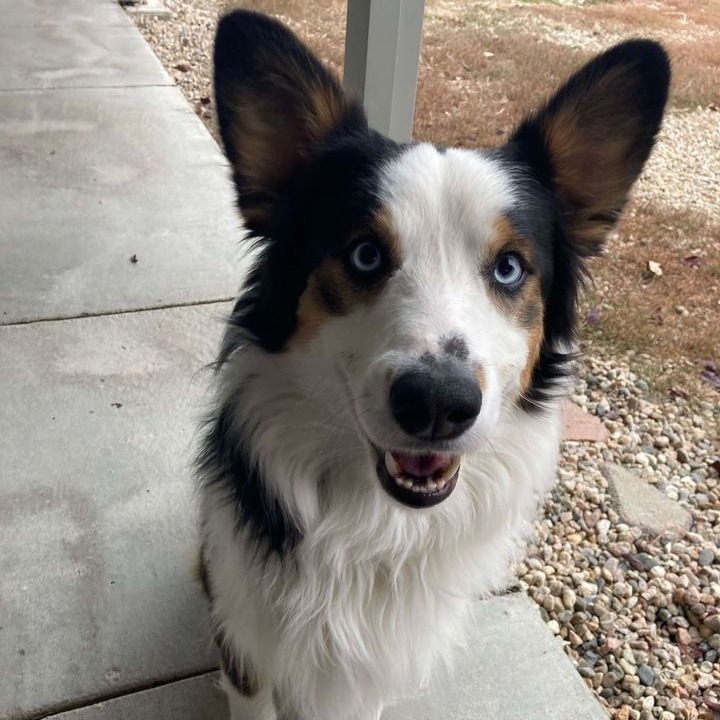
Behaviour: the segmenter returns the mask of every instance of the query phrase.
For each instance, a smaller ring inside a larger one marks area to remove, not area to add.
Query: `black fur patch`
[[[312,272],[328,257],[344,248],[351,236],[370,222],[379,207],[377,188],[380,168],[401,151],[402,147],[363,127],[347,127],[332,138],[312,163],[299,169],[275,207],[275,226],[272,233],[262,238],[256,237],[262,248],[260,257],[248,278],[229,320],[230,326],[237,331],[228,334],[219,358],[221,363],[231,355],[237,343],[238,331],[268,352],[281,352],[296,328],[298,303]],[[341,310],[331,297],[323,298],[333,313]]]
[[[258,468],[250,461],[242,440],[233,426],[233,405],[226,404],[211,418],[197,463],[201,479],[205,484],[218,486],[224,490],[235,509],[237,531],[248,525],[267,553],[276,553],[282,557],[291,552],[302,538],[302,531],[294,522],[278,499],[272,496]]]
[[[221,365],[231,354],[241,339],[255,343],[268,352],[281,352],[297,326],[297,305],[312,272],[329,256],[343,248],[355,233],[364,230],[378,208],[377,187],[380,168],[401,150],[401,146],[369,128],[361,105],[345,96],[338,81],[289,30],[276,21],[251,11],[235,11],[220,20],[215,45],[215,82],[218,117],[222,140],[233,168],[240,210],[244,213],[250,241],[260,246],[260,255],[235,306],[219,360]],[[246,176],[243,160],[254,147],[262,151],[258,162],[265,170],[266,180]],[[262,112],[247,127],[244,123],[243,103],[256,103]],[[342,312],[331,297],[324,298],[330,312]]]
[[[245,658],[240,658],[229,648],[222,631],[218,631],[215,637],[215,641],[219,651],[222,670],[235,689],[242,695],[246,697],[254,697],[259,691],[259,684],[252,664]]]
[[[520,200],[509,213],[509,221],[521,235],[532,242],[534,270],[539,277],[544,308],[543,340],[540,357],[533,371],[530,388],[519,401],[520,407],[529,412],[540,411],[559,381],[572,374],[574,354],[557,352],[557,348],[575,339],[578,297],[585,278],[585,265],[570,242],[562,223],[557,200],[549,189],[543,186],[529,172],[522,176],[517,173],[517,167],[524,164],[519,155],[519,148],[513,142],[493,153],[493,157],[514,170],[516,189]]]
[[[212,595],[209,571],[205,557],[204,550],[204,546],[201,545],[198,562],[198,574],[203,592],[208,600],[212,602]]]
[[[454,335],[444,339],[442,348],[445,353],[456,357],[460,360],[466,360],[469,356],[469,349],[465,340],[460,335]]]

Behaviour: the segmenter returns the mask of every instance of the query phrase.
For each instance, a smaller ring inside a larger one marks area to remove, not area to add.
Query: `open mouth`
[[[461,456],[446,453],[412,454],[389,450],[378,454],[377,473],[382,485],[386,492],[401,503],[414,508],[423,508],[437,505],[448,497],[456,487],[461,461]]]

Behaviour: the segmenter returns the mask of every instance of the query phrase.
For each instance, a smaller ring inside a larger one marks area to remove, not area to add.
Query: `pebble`
[[[714,562],[716,553],[712,548],[706,548],[701,550],[698,556],[697,562],[701,567],[705,567],[710,566]]]
[[[575,592],[571,588],[565,587],[562,592],[562,600],[564,607],[568,610],[574,609],[577,597]]]
[[[713,614],[706,617],[703,623],[713,634],[720,633],[720,614]]]
[[[637,674],[639,678],[641,683],[646,686],[652,686],[655,681],[655,673],[653,669],[646,664],[640,664],[637,669]]]

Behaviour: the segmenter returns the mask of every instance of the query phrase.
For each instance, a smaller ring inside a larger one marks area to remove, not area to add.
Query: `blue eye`
[[[504,286],[509,287],[518,285],[525,278],[525,272],[520,257],[516,254],[511,252],[503,254],[499,257],[494,270],[494,278],[497,283]]]
[[[349,259],[352,266],[357,272],[364,273],[373,273],[379,270],[383,263],[383,256],[381,251],[377,244],[371,241],[364,241],[355,246],[350,255]]]

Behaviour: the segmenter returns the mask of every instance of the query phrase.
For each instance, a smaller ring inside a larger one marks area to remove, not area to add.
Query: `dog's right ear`
[[[218,25],[214,55],[214,83],[219,127],[226,154],[232,166],[240,207],[249,230],[259,235],[271,235],[274,211],[278,196],[299,168],[309,160],[330,134],[346,123],[350,123],[356,128],[368,128],[362,108],[347,98],[335,76],[282,24],[259,13],[239,10],[224,16]]]

